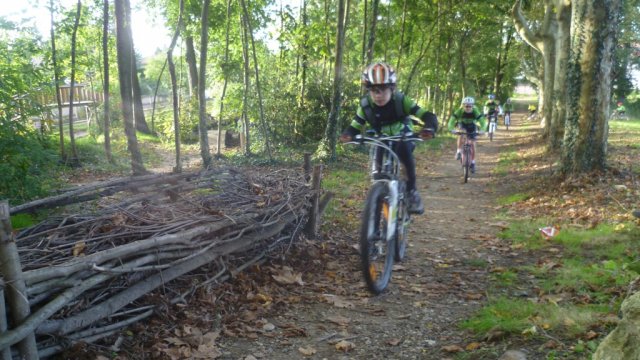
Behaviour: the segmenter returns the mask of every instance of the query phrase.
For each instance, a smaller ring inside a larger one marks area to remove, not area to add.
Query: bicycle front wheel
[[[389,190],[386,184],[382,182],[378,182],[370,189],[362,216],[362,224],[360,240],[360,255],[364,278],[368,288],[372,293],[377,294],[381,293],[387,286],[390,280],[393,265],[394,261],[395,239],[387,240],[387,233],[393,230],[389,228],[391,216],[389,203],[390,197]]]
[[[470,152],[469,148],[465,148],[464,150],[462,162],[463,162],[463,171],[464,183],[468,182],[470,167],[471,161],[470,156]]]
[[[396,221],[396,227],[397,227],[395,239],[395,262],[401,262],[404,258],[405,254],[408,243],[408,239],[410,219],[410,215],[407,210],[408,199],[406,194],[405,199],[400,202],[398,208],[398,213]]]

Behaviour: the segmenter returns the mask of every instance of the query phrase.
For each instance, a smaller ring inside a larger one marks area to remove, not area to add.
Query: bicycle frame
[[[366,144],[370,146],[369,151],[370,172],[372,184],[379,182],[384,182],[389,190],[390,197],[388,202],[389,206],[388,213],[389,230],[386,234],[386,240],[389,241],[396,235],[397,214],[400,200],[405,195],[401,185],[402,181],[399,176],[399,169],[400,161],[397,155],[392,148],[392,142],[405,141],[422,141],[421,139],[415,138],[405,138],[401,136],[367,137],[369,136],[359,136],[355,139],[359,140],[348,143],[355,144]]]

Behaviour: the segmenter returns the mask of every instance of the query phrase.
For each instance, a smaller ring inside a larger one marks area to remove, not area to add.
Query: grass
[[[556,349],[539,348],[547,359],[587,359],[613,325],[606,320],[617,313],[626,294],[628,284],[640,274],[640,230],[638,221],[631,221],[624,213],[628,213],[630,204],[637,204],[638,188],[627,178],[640,173],[640,167],[636,166],[640,147],[640,120],[634,119],[629,121],[611,121],[609,139],[609,164],[614,171],[572,191],[561,188],[534,190],[528,188],[496,199],[496,203],[508,209],[496,216],[500,221],[508,223],[508,227],[498,234],[499,238],[526,253],[521,262],[505,266],[507,270],[490,274],[491,284],[487,292],[490,296],[486,304],[472,316],[460,324],[481,339],[498,330],[508,334],[508,343],[533,341],[542,344],[552,337],[567,345]],[[530,159],[509,148],[499,156],[496,174],[504,176],[514,171],[525,171],[542,160]],[[579,216],[605,214],[594,218],[571,219],[560,211],[551,213],[538,204],[553,204],[567,194]],[[560,230],[556,236],[546,240],[540,233],[540,227],[557,226]],[[544,154],[540,144],[527,148],[526,155]],[[527,298],[496,294],[523,293],[524,288]],[[624,190],[614,189],[620,184],[627,184]],[[593,339],[585,334],[595,332],[597,337]],[[544,186],[549,186],[549,182],[540,182]],[[627,202],[628,197],[637,201]]]

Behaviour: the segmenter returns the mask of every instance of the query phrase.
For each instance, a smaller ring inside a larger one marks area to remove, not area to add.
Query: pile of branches
[[[198,174],[154,175],[135,180],[109,182],[107,186],[95,184],[70,192],[77,198],[96,198],[90,194],[117,193],[121,195],[104,198],[90,204],[97,209],[91,212],[49,219],[18,234],[17,241],[32,315],[21,326],[0,335],[0,349],[15,341],[15,337],[33,330],[37,336],[40,357],[61,352],[65,341],[96,341],[148,316],[168,305],[188,301],[190,295],[200,288],[212,286],[270,255],[281,254],[297,237],[307,220],[313,193],[301,170],[280,170],[267,174],[250,173],[224,168]],[[55,204],[64,198],[63,194],[55,197]],[[189,281],[180,281],[187,273]]]

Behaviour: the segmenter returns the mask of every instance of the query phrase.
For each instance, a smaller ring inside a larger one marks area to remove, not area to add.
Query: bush
[[[0,198],[8,199],[13,206],[37,197],[45,195],[51,183],[43,179],[51,179],[42,175],[49,173],[56,164],[58,157],[43,139],[38,137],[34,130],[29,129],[21,123],[16,121],[0,118]]]

